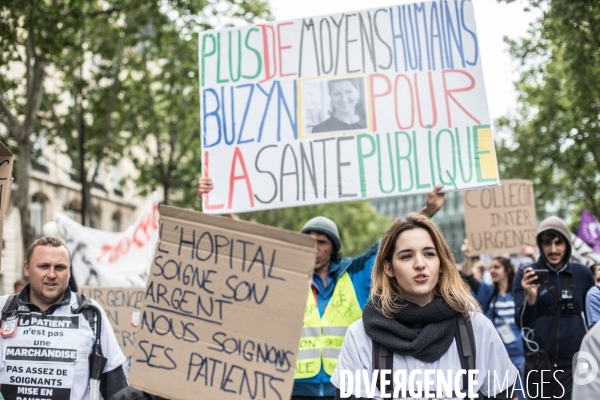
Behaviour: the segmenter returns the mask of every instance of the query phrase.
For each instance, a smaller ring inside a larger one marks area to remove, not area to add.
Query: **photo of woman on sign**
[[[491,321],[485,317],[459,275],[450,249],[436,224],[427,217],[413,213],[394,223],[383,236],[372,273],[371,299],[364,308],[362,317],[348,328],[336,368],[330,380],[338,389],[336,398],[382,398],[381,392],[393,394],[393,398],[410,396],[431,398],[428,393],[437,393],[441,379],[451,379],[450,393],[436,394],[436,398],[464,398],[464,394],[470,392],[501,399],[511,398],[512,387],[517,377],[517,370],[511,361],[502,342]],[[381,370],[391,370],[392,374],[381,380]],[[376,380],[378,389],[373,388],[371,379]],[[363,382],[365,370],[368,383]],[[444,378],[440,376],[436,371],[443,371]],[[473,371],[471,376],[463,371]],[[349,376],[354,376],[352,385]]]
[[[360,130],[366,129],[367,125],[364,103],[364,80],[361,78],[340,78],[326,81],[329,100],[329,104],[327,104],[326,96],[322,92],[322,104],[319,111],[321,115],[316,119],[320,122],[313,126],[311,133],[317,133]],[[324,113],[321,110],[328,108],[327,112],[330,117],[322,121]],[[319,84],[316,91],[324,91],[322,88],[324,82],[315,82]],[[306,89],[314,88],[316,87],[309,84],[305,84]]]

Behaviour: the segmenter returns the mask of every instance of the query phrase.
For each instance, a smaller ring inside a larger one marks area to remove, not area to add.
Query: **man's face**
[[[564,264],[564,259],[566,252],[567,246],[562,236],[558,236],[553,239],[547,239],[547,238],[542,241],[542,250],[548,263],[555,269],[561,268]]]
[[[34,249],[30,263],[24,262],[24,274],[29,278],[30,284],[30,299],[31,303],[37,306],[42,310],[45,310],[51,306],[60,302],[68,285],[70,274],[70,262],[68,250],[63,246],[58,247],[48,246],[39,246]]]
[[[316,252],[316,256],[314,269],[317,271],[328,267],[330,263],[333,251],[333,244],[326,235],[320,233],[314,232],[309,233],[316,241],[315,246]]]

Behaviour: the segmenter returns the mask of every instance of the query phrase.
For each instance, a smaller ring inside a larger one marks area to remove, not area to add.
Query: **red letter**
[[[398,128],[403,130],[412,128],[414,124],[414,96],[412,86],[410,81],[407,76],[399,73],[396,77],[394,85],[394,95],[395,115]],[[409,125],[405,127],[401,126],[401,125],[398,113],[398,94],[397,96],[398,88],[398,82],[401,77],[407,81],[410,93],[410,103],[411,117],[411,121]]]
[[[253,209],[254,205],[253,193],[250,181],[242,154],[239,148],[240,147],[236,147],[233,157],[230,176],[230,183],[228,205],[228,209],[231,209],[232,205],[234,186],[235,181],[241,179],[245,180],[248,192],[250,203],[250,205]],[[236,165],[236,161],[238,159],[244,175],[235,176]]]
[[[429,83],[431,103],[432,110],[433,116],[433,121],[430,126],[433,128],[437,125],[437,108],[435,102],[435,97],[432,79],[432,74],[433,73],[429,72]],[[418,87],[417,72],[414,75],[414,80],[416,96],[416,101],[419,118],[419,123],[422,128],[428,128],[424,124],[422,120],[422,114],[420,104],[419,88]]]
[[[447,114],[448,118],[448,126],[452,127],[450,110],[449,105],[449,99],[452,99],[459,107],[463,111],[472,119],[478,124],[481,123],[461,105],[452,94],[454,92],[464,92],[473,89],[475,85],[475,81],[473,77],[467,72],[460,70],[443,70],[442,73],[444,89],[444,93],[446,105]],[[447,87],[446,74],[451,72],[460,73],[468,77],[471,82],[470,86],[462,88],[449,90]]]
[[[101,248],[101,253],[97,258],[98,261],[102,260],[100,259],[113,251],[113,247],[112,246],[108,244],[104,244]]]
[[[263,54],[265,69],[265,78],[259,83],[262,83],[271,79],[276,76],[277,70],[277,62],[275,58],[276,39],[273,27],[269,25],[257,25],[261,27],[263,34]],[[273,37],[273,65],[274,69],[272,74],[270,70],[269,53],[268,39],[267,28],[271,30]]]
[[[389,95],[391,92],[391,84],[389,79],[386,75],[382,74],[372,74],[368,77],[370,78],[371,96],[371,112],[373,120],[373,131],[377,133],[377,126],[376,124],[377,120],[376,116],[375,97],[383,97]],[[387,84],[387,88],[384,93],[376,94],[374,92],[374,77],[383,78]]]
[[[280,72],[279,76],[281,77],[288,76],[292,76],[297,74],[295,73],[289,73],[285,74],[283,71],[283,59],[282,54],[283,50],[290,49],[293,47],[290,45],[286,46],[282,46],[281,43],[281,34],[280,27],[286,25],[293,25],[293,22],[285,22],[287,23],[278,24],[277,27],[277,37],[279,56],[279,68]]]
[[[208,210],[213,210],[220,209],[224,207],[224,204],[210,205],[209,198],[209,194],[208,192],[203,194],[203,202],[205,203],[207,211]],[[209,178],[209,152],[205,150],[204,161],[204,176],[205,178]]]

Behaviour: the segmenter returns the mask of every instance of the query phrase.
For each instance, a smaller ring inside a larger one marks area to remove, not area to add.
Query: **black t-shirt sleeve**
[[[113,370],[102,374],[100,385],[100,391],[104,399],[110,399],[118,392],[122,389],[128,386],[127,380],[121,365]]]

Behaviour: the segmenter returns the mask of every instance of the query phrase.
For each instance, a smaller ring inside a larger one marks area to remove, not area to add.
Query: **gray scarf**
[[[423,308],[413,303],[398,299],[397,304],[405,306],[392,318],[388,318],[381,314],[372,302],[379,299],[371,299],[363,309],[363,322],[366,333],[374,341],[388,348],[399,355],[412,356],[424,362],[433,362],[440,359],[446,352],[455,338],[457,325],[456,319],[462,315],[453,309],[442,297],[437,297]]]

